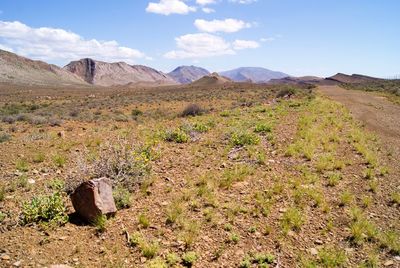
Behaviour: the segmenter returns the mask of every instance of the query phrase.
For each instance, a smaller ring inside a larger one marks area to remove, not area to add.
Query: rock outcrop
[[[89,58],[85,58],[78,61],[74,61],[65,66],[64,70],[68,71],[78,76],[86,82],[94,85],[103,86],[129,85],[140,84],[138,85],[145,84],[170,85],[177,83],[170,77],[161,72],[146,66],[138,65],[130,65],[124,62],[110,63],[94,60]]]
[[[84,182],[79,186],[75,190],[71,195],[71,200],[74,208],[77,213],[80,217],[88,222],[92,222],[96,220],[96,218],[102,215],[110,216],[115,214],[117,210],[113,197],[112,192],[112,184],[110,180],[106,178],[100,178]]]

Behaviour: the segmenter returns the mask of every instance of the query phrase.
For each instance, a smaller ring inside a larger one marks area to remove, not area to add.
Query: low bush
[[[187,267],[192,267],[194,263],[195,263],[198,258],[197,254],[195,252],[191,251],[184,253],[182,257],[182,264]]]
[[[294,88],[287,87],[282,89],[277,93],[276,98],[282,98],[282,97],[294,95],[296,91],[295,90]]]
[[[260,141],[259,137],[255,135],[252,133],[247,132],[243,132],[237,131],[239,132],[233,132],[231,135],[231,142],[234,146],[257,145]]]
[[[164,134],[164,140],[170,142],[182,143],[186,143],[189,141],[190,137],[188,134],[180,129],[176,129],[174,130],[167,130]]]
[[[133,109],[131,112],[131,116],[134,118],[135,118],[143,114],[143,112],[142,111],[137,109]]]
[[[256,125],[254,131],[257,133],[270,133],[272,130],[271,126],[267,124],[263,123],[259,123],[257,124]]]
[[[200,115],[204,113],[204,111],[199,105],[195,104],[188,104],[190,105],[186,106],[184,110],[182,111],[181,116],[184,117],[191,116],[195,116]]]
[[[9,134],[5,133],[0,133],[0,143],[6,142],[7,141],[11,139],[11,136]]]
[[[66,208],[61,195],[58,191],[52,194],[53,195],[35,197],[29,202],[24,203],[22,209],[21,221],[24,225],[32,223],[48,223],[52,225],[61,225],[65,224],[68,220],[68,216],[66,212]]]
[[[76,158],[76,166],[72,168],[67,181],[66,191],[69,193],[73,191],[79,184],[88,179],[106,177],[111,179],[114,187],[120,186],[131,192],[144,181],[150,173],[151,167],[151,149],[147,148],[145,152],[143,150],[143,146],[136,144],[125,139],[118,138],[116,141],[100,144],[99,153],[96,157],[90,157],[90,153],[86,151],[78,154]]]

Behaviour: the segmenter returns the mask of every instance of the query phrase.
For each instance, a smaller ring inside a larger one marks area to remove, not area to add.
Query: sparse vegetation
[[[341,105],[296,86],[295,95],[273,99],[284,86],[255,85],[250,87],[245,84],[216,87],[212,89],[183,87],[172,88],[121,89],[117,92],[106,87],[94,97],[88,97],[92,92],[81,89],[86,99],[73,92],[55,99],[36,99],[37,109],[29,111],[16,101],[16,114],[0,114],[1,118],[11,116],[12,123],[0,122],[0,133],[12,133],[12,141],[0,144],[3,173],[0,179],[0,194],[2,222],[0,240],[17,243],[40,246],[43,260],[50,263],[46,242],[62,255],[67,252],[60,246],[74,239],[72,258],[80,258],[70,265],[119,267],[124,266],[163,267],[189,266],[258,267],[291,266],[312,267],[346,267],[351,266],[375,267],[399,252],[398,224],[391,215],[399,206],[397,185],[394,179],[398,168],[393,165],[398,156],[395,150],[389,150],[352,119],[348,111]],[[100,218],[92,227],[85,227],[72,216],[71,223],[64,226],[72,209],[62,191],[69,193],[82,181],[107,176],[112,182],[114,200],[119,210],[115,219]],[[53,226],[59,228],[48,237],[30,226],[37,224],[41,227]],[[189,103],[197,103],[203,112],[183,114],[182,109]],[[31,115],[47,121],[35,126],[29,122]],[[57,192],[57,202],[37,194]],[[64,122],[56,128],[49,127],[54,118]],[[14,227],[15,215],[20,215],[22,226]],[[42,216],[40,205],[52,211]],[[63,261],[55,254],[54,262]],[[21,237],[21,230],[31,235]],[[32,255],[32,262],[38,262],[36,255]],[[30,203],[34,196],[41,201]],[[301,240],[301,249],[294,244]],[[70,230],[80,231],[72,234]]]

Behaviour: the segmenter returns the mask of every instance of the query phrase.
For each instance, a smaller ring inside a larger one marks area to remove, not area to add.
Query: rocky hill
[[[290,76],[286,74],[281,72],[271,71],[271,70],[259,67],[242,67],[233,70],[221,72],[219,74],[223,76],[227,77],[236,82],[243,82],[264,83],[269,81],[272,79],[279,79]]]
[[[198,86],[209,86],[218,85],[235,82],[230,79],[226,77],[222,76],[217,73],[214,72],[214,73],[207,75],[191,83],[191,85]]]
[[[179,66],[171,72],[167,74],[174,79],[177,83],[184,84],[188,84],[201,78],[204,76],[208,75],[211,73],[209,71],[203,68],[194,66]]]
[[[373,82],[382,81],[383,79],[376,78],[368,76],[356,74],[349,75],[341,73],[339,73],[335,75],[327,78],[325,80],[334,82],[339,83],[347,83],[351,84],[355,83],[357,84],[362,83]]]
[[[173,84],[177,84],[172,78],[165,74],[152,68],[140,65],[130,65],[124,62],[110,63],[94,60],[89,58],[85,58],[78,61],[74,61],[65,66],[64,69],[80,77],[88,83],[95,85],[104,86],[123,85],[141,83],[164,85]]]
[[[57,66],[48,64],[44,62],[29,59],[4,50],[0,50],[0,83],[7,83],[14,84],[51,86],[58,85],[56,86],[77,85],[88,85],[85,81],[78,76],[67,71]]]
[[[320,84],[324,79],[319,77],[313,76],[293,77],[290,76],[279,79],[272,79],[267,83],[272,84],[290,84],[294,85],[303,84]]]

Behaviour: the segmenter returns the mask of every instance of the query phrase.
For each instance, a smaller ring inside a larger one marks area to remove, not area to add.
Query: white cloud
[[[202,10],[203,12],[209,14],[209,13],[213,13],[216,11],[214,9],[206,7],[203,7]]]
[[[13,48],[14,52],[27,57],[48,61],[66,62],[72,60],[88,57],[108,61],[125,61],[129,63],[133,63],[135,59],[142,58],[146,58],[145,54],[135,49],[121,46],[115,41],[99,41],[95,39],[87,40],[75,33],[61,29],[44,27],[38,28],[33,28],[17,21],[12,22],[0,21],[0,46]]]
[[[233,47],[235,50],[252,49],[260,47],[259,43],[255,41],[249,40],[235,40],[233,43]]]
[[[214,0],[196,0],[196,3],[200,5],[205,5],[214,4],[218,1]]]
[[[146,10],[147,12],[165,15],[176,14],[189,14],[187,13],[192,12],[196,11],[196,7],[188,6],[184,1],[186,0],[160,0],[158,3],[150,2],[147,7]]]
[[[249,4],[259,1],[257,0],[229,0],[229,2],[237,3],[242,4]]]
[[[207,21],[202,19],[197,19],[194,24],[200,31],[212,33],[219,32],[233,33],[245,28],[250,28],[251,26],[252,25],[241,20],[232,19],[218,20]]]
[[[195,34],[189,34],[181,36],[175,39],[179,50],[176,50],[168,52],[163,56],[166,58],[173,59],[196,58],[201,58],[215,56],[226,55],[230,55],[235,54],[234,50],[231,48],[231,44],[227,42],[221,37],[205,33],[199,33]]]
[[[163,57],[170,59],[183,59],[190,58],[195,59],[218,56],[227,55],[232,55],[236,54],[236,50],[240,50],[250,48],[258,48],[260,45],[256,41],[244,40],[236,40],[232,43],[229,42],[218,36],[206,33],[198,33],[196,34],[189,34],[181,36],[175,39],[178,49],[165,53]]]

